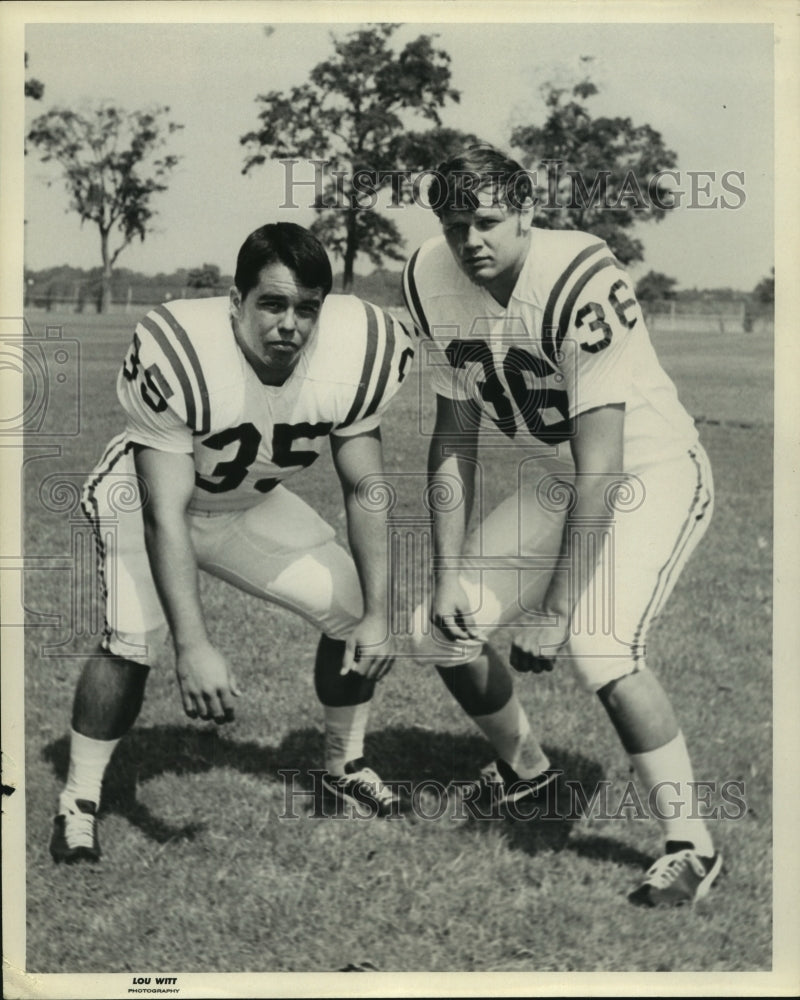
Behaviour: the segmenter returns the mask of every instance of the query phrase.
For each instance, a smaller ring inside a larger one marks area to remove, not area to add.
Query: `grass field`
[[[532,996],[540,971],[757,971],[771,968],[771,735],[772,375],[771,344],[747,336],[659,337],[656,347],[699,426],[716,474],[717,508],[713,524],[650,639],[648,660],[674,698],[700,780],[745,782],[746,815],[713,825],[728,870],[703,908],[645,913],[627,904],[624,896],[661,847],[656,823],[632,818],[481,822],[447,818],[409,823],[315,818],[305,799],[294,804],[295,819],[288,819],[280,769],[298,769],[300,787],[309,788],[308,769],[322,767],[321,713],[314,697],[311,666],[317,637],[304,623],[209,578],[202,590],[213,638],[230,657],[245,689],[235,725],[221,729],[185,719],[171,672],[152,676],[139,725],[119,749],[106,780],[101,826],[104,860],[98,867],[54,868],[47,850],[52,814],[67,767],[69,710],[86,637],[68,641],[69,656],[43,655],[45,646],[69,640],[75,590],[67,570],[29,570],[24,601],[34,623],[42,612],[61,614],[64,628],[30,628],[26,639],[27,813],[27,970],[34,972],[217,971],[330,971],[367,960],[384,971],[517,971],[529,973]],[[74,545],[69,510],[48,509],[39,489],[54,473],[80,481],[120,422],[112,383],[131,329],[128,319],[31,314],[32,328],[62,322],[65,336],[81,339],[81,434],[42,440],[61,445],[57,456],[28,459],[24,481],[26,555],[70,559]],[[384,776],[414,780],[468,778],[490,755],[431,670],[401,662],[378,688],[368,739],[369,757]],[[589,793],[604,779],[617,802],[630,776],[628,763],[600,707],[564,672],[540,678],[519,677],[516,684],[555,764]],[[426,445],[417,428],[418,378],[414,376],[389,413],[384,432],[389,469],[423,472]],[[291,484],[344,534],[344,520],[327,457]],[[481,455],[490,500],[501,498],[513,476],[515,450],[491,449]],[[417,495],[410,484],[402,488],[398,512],[419,513]]]

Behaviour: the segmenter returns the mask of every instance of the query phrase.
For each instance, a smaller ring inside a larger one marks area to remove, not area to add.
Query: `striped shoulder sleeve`
[[[137,326],[131,347],[122,369],[121,377],[136,386],[143,401],[156,412],[169,408],[196,434],[206,434],[211,426],[210,396],[206,379],[197,349],[185,327],[177,318],[169,306],[161,305],[149,312]]]
[[[625,270],[604,242],[598,241],[590,244],[577,254],[561,272],[553,284],[547,297],[542,322],[542,342],[544,350],[550,360],[555,363],[562,344],[569,330],[572,317],[581,294],[592,279],[601,271],[607,268]]]
[[[428,338],[432,337],[430,325],[424,309],[420,292],[417,281],[417,268],[421,248],[418,248],[405,265],[402,277],[402,286],[405,303],[415,326],[421,335]]]
[[[415,353],[415,339],[401,321],[385,310],[366,301],[359,300],[363,311],[364,331],[360,375],[346,415],[335,428],[335,433],[359,433],[379,425],[381,415],[399,389],[411,369]]]

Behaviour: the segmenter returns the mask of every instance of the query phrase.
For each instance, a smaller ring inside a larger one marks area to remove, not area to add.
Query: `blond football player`
[[[412,254],[404,273],[405,300],[417,326],[433,349],[426,358],[438,408],[428,463],[433,496],[449,496],[434,516],[435,580],[432,608],[418,611],[418,654],[436,665],[452,693],[492,742],[498,758],[484,773],[500,799],[541,790],[555,776],[514,693],[510,674],[485,637],[495,628],[517,623],[510,660],[516,670],[537,672],[567,661],[587,690],[598,694],[663,829],[665,851],[630,897],[646,905],[692,902],[706,894],[722,863],[693,799],[693,773],[687,748],[669,698],[645,660],[647,634],[710,521],[713,501],[711,470],[693,422],[656,357],[629,277],[603,241],[587,233],[535,228],[532,181],[519,164],[488,145],[478,145],[438,167],[428,194],[443,231]],[[479,434],[490,448],[513,442],[524,445],[527,457],[509,468],[509,496],[493,513],[484,512],[476,485]],[[423,620],[429,615],[435,628],[426,632]]]

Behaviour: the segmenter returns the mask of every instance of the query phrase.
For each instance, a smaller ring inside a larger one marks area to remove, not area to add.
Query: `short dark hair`
[[[331,266],[326,250],[315,236],[305,228],[294,223],[280,222],[265,225],[251,233],[245,240],[238,253],[234,282],[243,300],[258,283],[260,272],[267,266],[278,261],[293,271],[305,288],[321,288],[325,296],[331,291],[333,281]]]
[[[442,163],[435,169],[428,191],[428,199],[431,207],[439,218],[447,210],[473,210],[479,205],[475,194],[479,191],[494,187],[498,198],[517,210],[535,196],[531,176],[518,162],[488,143],[479,143],[470,146]]]

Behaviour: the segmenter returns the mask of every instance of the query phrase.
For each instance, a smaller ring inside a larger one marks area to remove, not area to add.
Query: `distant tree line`
[[[765,278],[750,292],[725,287],[704,289],[676,289],[677,280],[652,270],[637,282],[636,291],[646,315],[665,313],[672,302],[679,312],[695,314],[744,311],[748,318],[771,318],[774,298],[774,277]],[[232,275],[222,273],[217,265],[205,263],[200,266],[150,275],[123,268],[115,269],[112,285],[114,302],[119,306],[145,307],[178,298],[192,298],[227,294],[233,282]],[[25,275],[26,286],[25,305],[30,308],[53,309],[65,307],[76,312],[99,312],[102,308],[102,268],[83,269],[62,265],[40,270],[26,270]],[[403,303],[399,270],[376,269],[368,275],[354,274],[352,292],[382,307],[401,307]],[[341,283],[343,274],[335,279]]]
[[[702,302],[711,300],[717,303],[746,303],[749,308],[761,313],[771,311],[774,305],[774,267],[770,277],[763,278],[750,292],[724,287],[709,289],[700,289],[696,288],[680,290],[676,288],[677,280],[660,272],[649,271],[636,284],[636,295],[646,312],[649,307],[671,302],[694,303],[699,306]]]
[[[66,306],[77,312],[104,312],[104,295],[108,293],[102,267],[85,269],[63,265],[35,271],[25,270],[25,303],[28,307],[49,309]],[[180,268],[171,273],[146,275],[124,268],[115,268],[111,279],[110,294],[113,301],[118,304],[147,305],[187,296],[190,290],[194,298],[201,294],[226,294],[232,278],[222,276],[216,268],[218,282],[214,285],[197,285],[192,282],[193,269]]]
[[[763,279],[749,292],[725,287],[706,289],[693,288],[680,290],[676,288],[677,280],[660,272],[650,271],[636,283],[636,293],[646,318],[652,319],[657,316],[671,316],[717,317],[721,320],[738,316],[743,330],[749,333],[757,322],[772,321],[774,317],[774,267],[771,276]]]
[[[243,174],[259,168],[269,160],[282,161],[285,170],[302,161],[326,166],[313,195],[314,221],[311,227],[334,257],[342,261],[341,288],[347,292],[365,287],[355,270],[359,254],[380,269],[384,262],[404,260],[404,241],[393,219],[375,208],[382,192],[380,208],[417,201],[414,180],[479,136],[444,126],[442,110],[460,101],[460,92],[451,85],[450,55],[436,45],[436,35],[424,34],[396,46],[397,24],[364,25],[342,36],[331,35],[332,54],[310,70],[306,82],[289,90],[257,95],[257,125],[239,139],[244,149]],[[116,267],[118,256],[135,240],[143,240],[153,231],[154,198],[165,191],[180,157],[167,150],[182,125],[170,119],[168,106],[128,111],[106,101],[88,110],[56,106],[35,118],[26,138],[45,163],[52,162],[67,190],[70,208],[97,228],[103,267],[84,272],[64,267],[26,277],[28,296],[37,304],[61,300],[105,311],[111,303],[150,302],[186,294],[213,294],[228,285],[213,263],[150,278]],[[537,225],[546,228],[586,230],[605,240],[624,265],[644,260],[644,245],[632,232],[637,222],[660,222],[674,206],[664,178],[676,169],[679,159],[653,127],[622,117],[594,116],[588,104],[599,91],[588,76],[571,86],[543,84],[544,122],[515,126],[508,145],[537,180]],[[638,284],[645,308],[686,295],[675,291],[675,279],[651,271]],[[752,308],[768,308],[774,293],[774,277],[762,280],[750,297]],[[378,300],[394,299],[396,279],[379,270],[374,289]],[[25,96],[40,101],[45,86],[35,78],[25,79]]]
[[[124,268],[115,268],[111,287],[113,302],[118,306],[145,307],[178,298],[193,298],[228,294],[234,276],[222,273],[217,265],[204,264],[197,268],[178,268],[173,272],[148,275]],[[103,312],[103,268],[84,269],[61,265],[45,269],[25,271],[25,304],[27,308],[51,309],[64,308],[77,312]],[[354,275],[353,292],[382,307],[399,307],[403,303],[400,282],[400,272],[378,268],[368,275]],[[341,283],[341,274],[335,279]]]
[[[376,265],[404,259],[404,242],[392,217],[374,209],[379,191],[395,205],[414,200],[413,184],[394,185],[398,171],[415,177],[479,137],[444,125],[441,112],[460,101],[461,93],[451,85],[450,55],[436,44],[436,34],[422,34],[400,46],[395,44],[396,23],[362,26],[341,36],[331,35],[332,54],[312,68],[305,83],[287,90],[258,95],[257,124],[239,140],[245,151],[243,172],[247,173],[270,160],[325,162],[327,173],[313,204],[317,216],[311,228],[343,266],[341,288],[353,289],[358,255]],[[106,309],[122,283],[116,260],[134,239],[143,240],[152,230],[155,197],[165,190],[179,158],[166,148],[181,125],[169,119],[169,107],[129,111],[107,102],[88,110],[55,106],[35,119],[26,139],[46,162],[53,162],[66,188],[70,207],[98,230],[102,261],[100,308]],[[532,169],[556,158],[567,172],[595,189],[598,183],[614,197],[615,212],[594,211],[578,205],[543,214],[540,224],[560,228],[586,228],[602,236],[625,264],[643,258],[642,244],[628,233],[634,221],[661,219],[668,209],[652,206],[644,217],[631,201],[630,174],[648,189],[658,172],[674,166],[677,158],[650,125],[636,126],[627,118],[592,117],[586,103],[598,89],[586,78],[569,89],[546,83],[543,89],[546,111],[544,124],[519,126],[510,137],[510,144],[519,148],[524,165]],[[25,94],[41,97],[40,81],[28,79]]]

